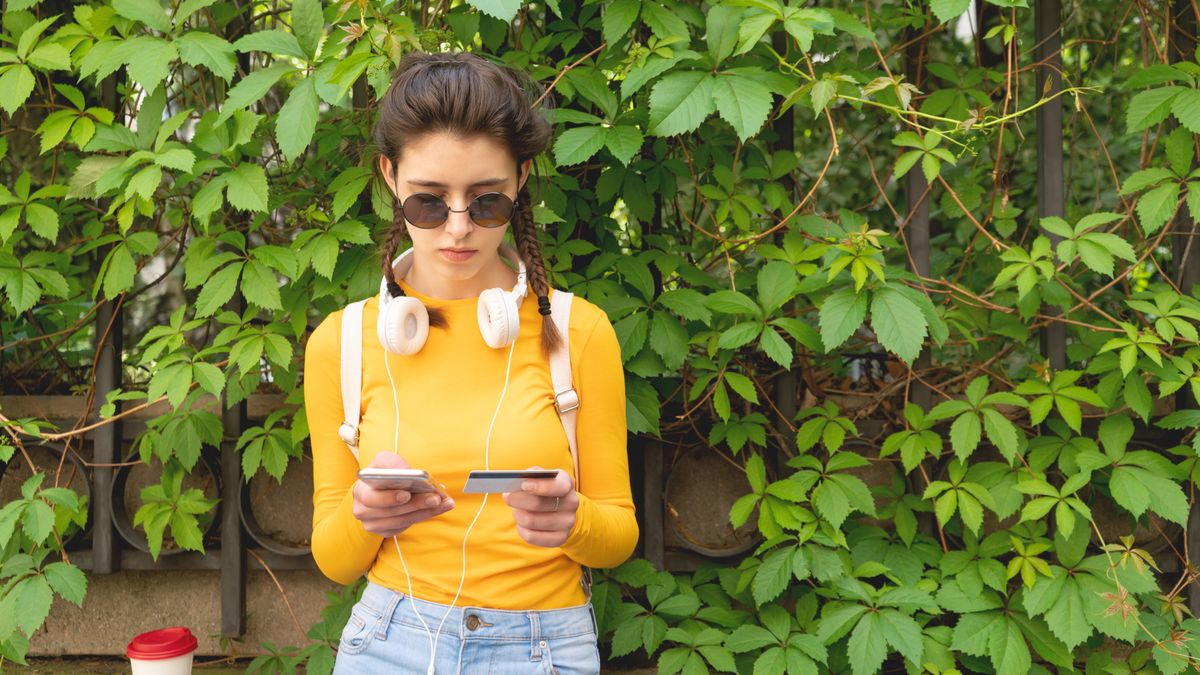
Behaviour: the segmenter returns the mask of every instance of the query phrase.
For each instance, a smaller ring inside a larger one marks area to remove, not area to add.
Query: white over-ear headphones
[[[400,355],[414,354],[422,348],[428,336],[429,319],[426,307],[420,300],[406,295],[392,296],[386,277],[380,283],[380,306],[377,324],[377,337],[387,351]],[[518,267],[518,281],[511,291],[495,288],[485,289],[478,298],[478,322],[482,337],[490,347],[498,349],[510,345],[519,334],[519,308],[528,290],[526,268],[518,253],[509,245],[501,244],[500,253]],[[411,269],[413,248],[393,259],[392,266],[394,278],[400,279]]]

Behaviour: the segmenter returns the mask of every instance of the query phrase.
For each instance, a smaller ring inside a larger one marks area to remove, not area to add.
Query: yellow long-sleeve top
[[[391,450],[444,485],[457,506],[448,512],[410,527],[398,536],[416,598],[450,604],[457,589],[462,568],[462,539],[484,496],[461,492],[469,470],[485,468],[485,439],[504,384],[509,348],[491,349],[484,341],[477,326],[477,298],[446,300],[424,296],[401,281],[405,293],[443,311],[450,327],[432,328],[423,349],[411,356],[387,354],[376,338],[378,297],[364,303],[362,340],[363,367],[358,461],[336,433],[343,417],[339,372],[342,310],[330,314],[309,337],[305,352],[304,393],[314,461],[314,502],[312,554],[323,574],[344,585],[366,574],[371,581],[407,594],[408,582],[395,547],[383,537],[367,532],[352,512],[352,488],[358,468],[367,466],[378,451]],[[580,465],[579,503],[575,524],[563,546],[554,548],[533,546],[518,536],[512,510],[498,494],[492,494],[468,538],[466,575],[458,605],[508,609],[552,609],[584,603],[580,566],[613,567],[629,557],[638,537],[628,473],[624,382],[618,342],[607,316],[593,304],[576,297],[569,319],[569,339],[574,386],[580,398],[576,430]],[[491,437],[489,469],[516,470],[536,466],[574,471],[569,446],[555,407],[549,364],[540,347],[542,318],[529,296],[520,307],[520,333],[513,352],[509,384]],[[383,359],[388,359],[399,404],[399,442],[393,447],[396,418],[392,389]]]

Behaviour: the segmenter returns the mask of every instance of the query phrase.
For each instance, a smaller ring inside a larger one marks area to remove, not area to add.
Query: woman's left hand
[[[575,524],[579,500],[571,478],[565,471],[559,470],[554,479],[526,479],[520,492],[503,493],[504,502],[512,508],[518,532],[522,539],[535,546],[548,547],[562,546]],[[542,467],[529,467],[534,471]]]

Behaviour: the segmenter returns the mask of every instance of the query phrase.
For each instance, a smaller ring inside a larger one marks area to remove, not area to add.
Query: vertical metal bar
[[[223,637],[240,637],[245,631],[246,583],[246,555],[242,527],[240,518],[242,473],[240,456],[236,449],[236,442],[246,427],[247,409],[245,400],[231,406],[223,406],[223,439],[220,451],[221,481],[222,486],[220,567],[221,571],[221,633]],[[245,309],[245,300],[238,291],[226,306],[240,315]]]
[[[1063,217],[1065,213],[1062,101],[1056,100],[1038,108],[1036,116],[1037,145],[1038,217],[1056,216]],[[1042,65],[1037,68],[1036,90],[1044,97],[1056,96],[1062,89],[1061,70],[1062,66],[1061,45],[1061,0],[1037,0],[1035,7],[1035,60]],[[1066,367],[1066,337],[1065,324],[1053,321],[1041,335],[1042,352],[1049,360],[1051,368],[1058,370]],[[1044,311],[1050,316],[1059,316],[1059,308],[1047,306]],[[1052,242],[1057,243],[1059,236],[1048,233]]]
[[[644,511],[643,556],[660,571],[664,569],[665,559],[663,504],[663,450],[661,441],[654,439],[647,439],[642,447],[644,480],[643,489]]]
[[[119,570],[119,543],[114,531],[112,510],[119,505],[123,508],[123,501],[118,499],[115,506],[110,494],[113,477],[112,465],[121,459],[122,423],[119,419],[96,429],[93,433],[93,462],[98,465],[93,468],[91,489],[93,506],[92,541],[93,554],[92,573],[107,574]],[[99,420],[99,410],[106,400],[108,393],[120,387],[123,321],[122,296],[114,300],[105,301],[98,307],[95,326],[98,355],[95,382],[95,395],[93,413]],[[121,404],[117,402],[118,412]]]
[[[117,571],[120,566],[119,538],[115,533],[113,522],[114,503],[110,496],[114,470],[111,465],[121,460],[122,424],[121,419],[97,428],[92,434],[93,462],[91,489],[93,510],[92,535],[92,574],[107,574]],[[122,298],[102,302],[98,309],[95,324],[97,359],[93,413],[97,419],[109,392],[121,386],[123,321]],[[115,74],[102,81],[100,89],[101,105],[114,113],[117,123],[121,120]],[[122,404],[118,400],[115,411],[119,412]],[[123,499],[118,502],[123,509]]]
[[[913,272],[924,277],[930,276],[930,212],[927,198],[923,198],[928,187],[924,172],[920,170],[910,170],[905,177],[905,190],[908,213],[908,223],[905,235],[914,265]],[[911,40],[905,51],[905,68],[908,81],[919,87],[919,67],[923,41]],[[923,382],[915,381],[910,385],[910,400],[928,412],[932,403],[931,391]],[[916,372],[930,367],[931,359],[929,347],[925,345],[912,367]]]

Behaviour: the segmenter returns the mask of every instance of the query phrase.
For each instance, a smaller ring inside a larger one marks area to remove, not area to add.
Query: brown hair
[[[396,163],[405,145],[430,132],[447,132],[462,138],[481,135],[496,139],[506,145],[518,162],[518,180],[520,164],[544,152],[550,145],[553,129],[544,115],[532,108],[542,88],[527,74],[468,52],[436,53],[411,52],[403,57],[393,75],[392,83],[380,103],[373,138],[377,151]],[[543,318],[542,348],[547,357],[559,344],[559,334],[549,312],[549,286],[533,218],[532,203],[527,181],[517,194],[517,208],[511,221],[517,250],[527,267],[530,287],[537,298]],[[398,287],[390,264],[406,231],[398,201],[393,194],[393,220],[381,249],[383,272],[394,292]],[[430,307],[430,325],[446,327],[444,314]],[[378,159],[372,165],[378,169]]]

